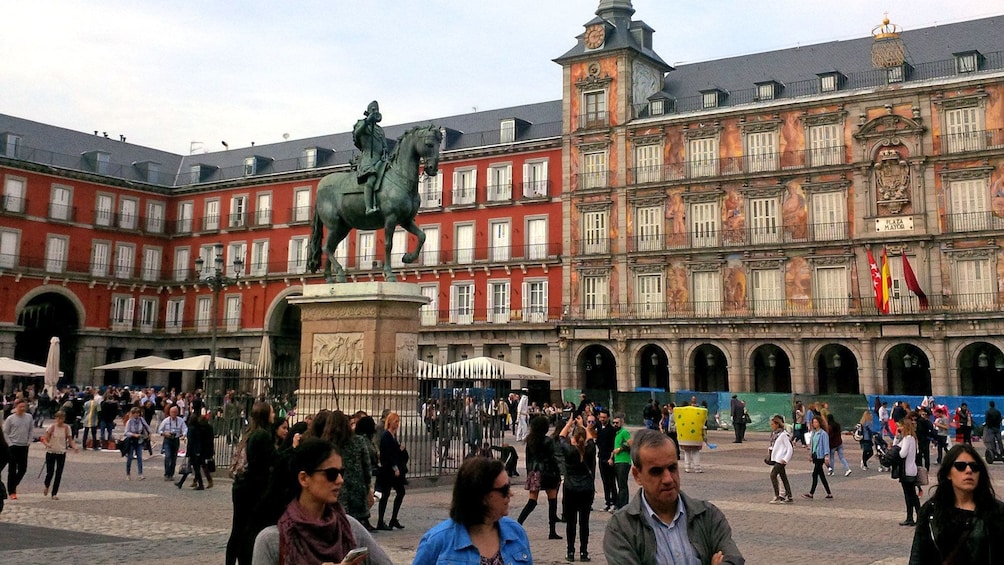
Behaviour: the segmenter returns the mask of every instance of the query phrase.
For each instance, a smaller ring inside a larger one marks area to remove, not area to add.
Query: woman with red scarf
[[[363,525],[347,514],[337,500],[344,481],[342,459],[330,442],[315,438],[307,438],[292,453],[291,471],[295,478],[294,490],[298,493],[288,504],[277,525],[265,529],[256,537],[252,565],[263,565],[327,563],[346,565],[392,565],[391,560],[375,541]],[[353,556],[348,554],[357,547],[366,547],[369,551]]]

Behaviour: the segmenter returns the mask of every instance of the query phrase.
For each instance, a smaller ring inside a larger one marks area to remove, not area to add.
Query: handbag
[[[125,438],[121,438],[116,441],[115,445],[118,450],[123,457],[127,455],[129,450],[128,440]]]
[[[181,463],[179,471],[182,475],[187,475],[192,473],[191,466],[187,457],[186,457],[184,461]]]
[[[744,424],[749,424],[752,422],[751,417],[748,412],[749,411],[744,411],[742,419]]]
[[[764,460],[764,462],[766,465],[773,466],[775,465],[775,462],[770,459],[770,457],[765,457]]]
[[[535,492],[540,490],[541,486],[541,473],[539,470],[529,471],[525,484],[525,489],[529,491]]]
[[[214,458],[208,458],[205,463],[205,468],[208,473],[214,473],[216,470],[216,464]]]
[[[923,467],[918,466],[916,478],[917,485],[925,486],[929,484],[929,473],[927,469]]]

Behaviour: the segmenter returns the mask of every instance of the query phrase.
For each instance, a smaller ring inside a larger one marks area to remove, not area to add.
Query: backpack
[[[862,441],[864,437],[864,433],[862,424],[858,423],[855,427],[852,433],[852,436],[855,441]]]
[[[891,468],[898,465],[901,461],[900,452],[900,445],[895,445],[881,454],[879,459],[882,466]]]
[[[242,438],[233,454],[233,458],[229,470],[229,476],[234,479],[238,479],[244,475],[247,469],[246,444],[246,438]]]

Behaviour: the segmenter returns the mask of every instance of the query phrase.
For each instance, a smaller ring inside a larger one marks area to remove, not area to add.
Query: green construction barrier
[[[752,422],[747,425],[747,431],[770,431],[770,419],[776,414],[782,415],[787,423],[791,423],[792,401],[791,393],[736,393],[739,400],[746,401],[746,409],[750,415]],[[731,422],[730,393],[722,393],[725,398],[720,400],[720,418],[722,422]]]

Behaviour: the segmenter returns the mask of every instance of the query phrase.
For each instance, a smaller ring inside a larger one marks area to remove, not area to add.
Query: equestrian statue
[[[362,153],[354,171],[331,173],[321,179],[316,192],[307,269],[314,274],[322,267],[322,250],[328,260],[323,272],[328,282],[346,282],[344,267],[335,259],[335,249],[353,228],[367,230],[384,229],[384,252],[383,271],[386,282],[396,281],[391,265],[394,230],[399,225],[418,239],[417,247],[403,255],[402,261],[408,265],[417,259],[425,241],[426,235],[414,222],[420,206],[419,185],[420,165],[424,166],[424,174],[434,177],[437,173],[442,133],[433,125],[417,126],[406,131],[388,155],[386,137],[378,122],[382,119],[377,101],[373,101],[353,129],[353,142]],[[329,234],[324,242],[324,227]]]

